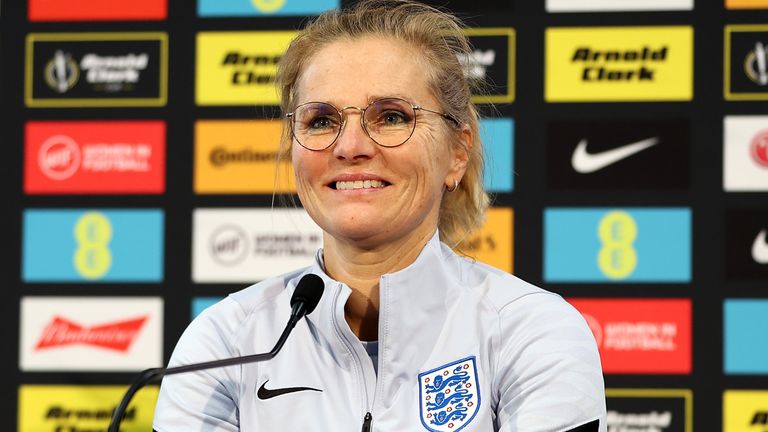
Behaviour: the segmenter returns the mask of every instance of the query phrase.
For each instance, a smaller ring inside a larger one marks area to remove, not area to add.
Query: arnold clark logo
[[[163,280],[163,214],[161,210],[151,209],[141,210],[99,209],[27,209],[23,216],[22,279],[26,282],[156,282]]]
[[[660,26],[656,27],[634,27],[546,28],[546,44],[545,101],[550,102],[612,102],[635,101],[687,101],[693,98],[693,29],[689,26]]]
[[[725,27],[724,94],[726,100],[768,100],[768,25],[729,25]]]
[[[199,283],[214,282],[255,282],[312,264],[316,253],[322,244],[322,232],[303,209],[265,209],[198,209],[194,210],[192,280]]]
[[[110,371],[126,371],[158,366],[162,363],[162,300],[158,298],[84,297],[24,297],[21,303],[21,327],[20,366],[22,370],[56,370],[79,371],[91,370]]]
[[[465,32],[474,48],[470,56],[459,57],[459,61],[463,64],[466,76],[471,80],[476,80],[490,85],[487,94],[473,96],[473,102],[478,103],[509,103],[514,101],[515,95],[515,31],[511,28],[467,28]]]
[[[78,121],[74,122],[27,122],[25,132],[25,165],[24,188],[26,193],[36,194],[45,193],[160,193],[164,192],[165,156],[165,123],[161,121]]]
[[[632,389],[606,388],[607,424],[609,432],[693,432],[692,416],[693,412],[693,392],[688,389],[662,389],[652,388]]]
[[[604,373],[615,374],[687,374],[691,372],[691,301],[687,299],[624,299],[604,298],[602,299],[568,299],[569,302],[581,312],[594,335],[599,349]]]
[[[547,208],[544,214],[544,280],[550,282],[687,282],[691,279],[691,211],[686,208],[627,208],[621,209],[599,208]]]
[[[252,16],[289,16],[318,15],[324,11],[340,7],[340,0],[198,0],[198,15],[202,17]]]
[[[25,100],[28,107],[135,106],[165,106],[167,95],[167,71],[168,43],[166,33],[136,33],[35,33],[27,35],[27,46],[25,76]]]
[[[723,394],[723,432],[765,432],[768,427],[768,391],[764,390],[746,390],[728,389]]]
[[[248,32],[201,32],[197,34],[196,63],[196,105],[279,105],[279,97],[274,83],[277,70],[277,64],[291,41],[297,33],[293,31],[252,31]]]
[[[87,385],[22,385],[19,389],[19,425],[18,432],[54,431],[61,432],[103,431],[107,430],[112,414],[128,387],[123,386]],[[143,432],[151,429],[155,406],[160,388],[156,386],[149,386],[136,393],[122,421],[120,430],[124,432]]]

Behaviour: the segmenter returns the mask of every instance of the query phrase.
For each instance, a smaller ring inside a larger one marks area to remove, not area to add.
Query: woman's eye
[[[327,117],[319,117],[311,120],[308,124],[310,129],[323,129],[332,127],[333,123],[331,119]]]
[[[403,123],[407,123],[407,119],[405,114],[401,112],[394,111],[390,111],[382,114],[380,118],[383,125],[398,125]]]

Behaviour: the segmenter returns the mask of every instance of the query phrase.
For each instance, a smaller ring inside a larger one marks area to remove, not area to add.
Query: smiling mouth
[[[377,180],[358,180],[356,181],[340,181],[334,182],[329,185],[332,189],[339,190],[345,190],[368,189],[376,189],[383,188],[391,184],[385,181]]]

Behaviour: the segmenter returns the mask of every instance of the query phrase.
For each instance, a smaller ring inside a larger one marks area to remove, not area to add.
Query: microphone
[[[324,282],[318,275],[309,273],[301,278],[291,298],[290,303],[292,309],[290,318],[274,347],[268,353],[254,354],[232,358],[166,368],[152,368],[142,371],[137,377],[126,392],[120,403],[114,412],[107,432],[118,432],[122,418],[134,394],[150,382],[168,375],[197,371],[201,370],[268,360],[276,356],[283,346],[294,327],[303,317],[311,313],[316,307],[322,296],[324,288]]]

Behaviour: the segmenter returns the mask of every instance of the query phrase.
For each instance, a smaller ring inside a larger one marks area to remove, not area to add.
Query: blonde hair
[[[472,57],[472,48],[464,32],[464,26],[457,17],[434,8],[411,0],[362,0],[350,9],[329,11],[320,15],[299,33],[280,60],[276,80],[281,97],[281,107],[284,113],[292,111],[296,101],[296,85],[305,66],[312,59],[312,55],[330,43],[344,38],[351,39],[369,35],[395,38],[417,48],[431,67],[427,68],[430,90],[440,103],[443,111],[453,116],[471,129],[474,142],[467,151],[469,156],[466,171],[456,190],[443,195],[438,225],[441,239],[455,249],[461,249],[461,242],[469,233],[481,225],[490,201],[483,184],[483,148],[479,132],[479,114],[471,99],[472,93],[483,84],[471,82],[464,73]],[[284,126],[278,162],[290,161],[292,140],[290,127]],[[453,145],[463,146],[457,129],[453,129],[455,138]]]

